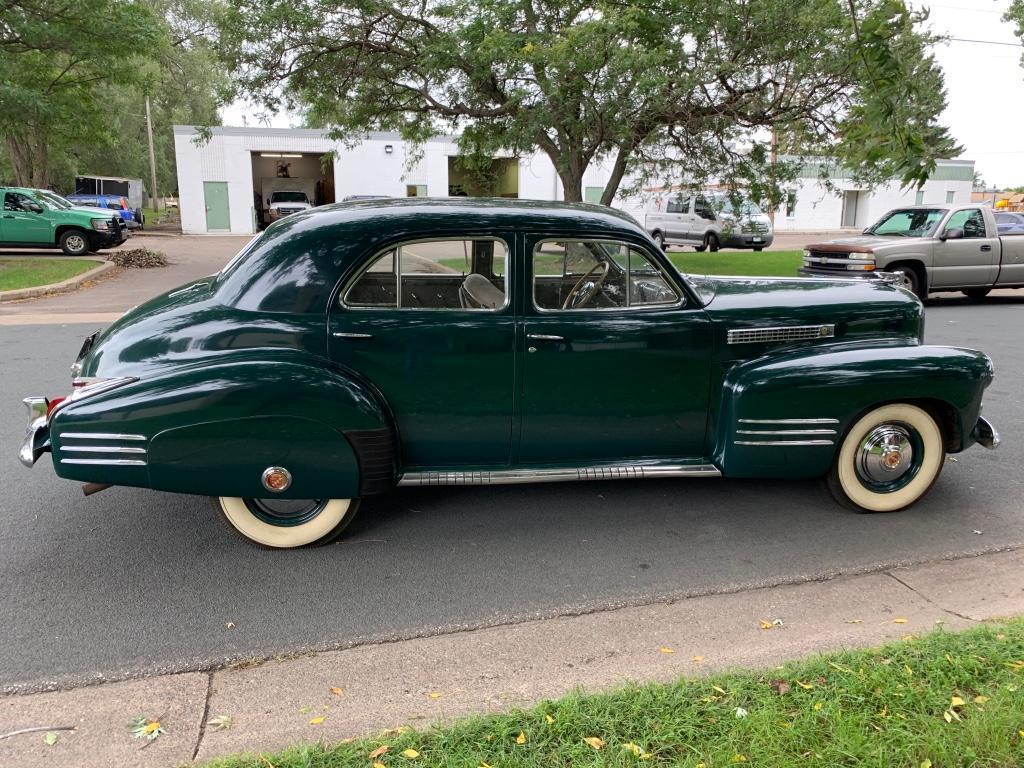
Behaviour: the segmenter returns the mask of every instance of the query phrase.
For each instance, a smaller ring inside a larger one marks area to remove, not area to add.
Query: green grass
[[[98,266],[96,262],[80,259],[4,258],[0,258],[0,291],[14,290],[50,284],[62,281],[80,274]]]
[[[665,685],[631,686],[600,695],[576,694],[523,711],[468,719],[422,732],[389,733],[336,746],[297,746],[278,754],[222,758],[206,764],[213,768],[369,768],[368,753],[385,744],[390,749],[378,760],[389,768],[418,766],[519,768],[586,766],[667,766],[721,768],[741,766],[864,766],[875,768],[1024,765],[1024,618],[1006,623],[987,625],[959,634],[938,631],[872,650],[844,652],[816,657],[763,672],[735,672]],[[600,738],[604,746],[596,750],[583,739]],[[406,758],[400,752],[414,749],[420,757]],[[516,743],[521,732],[526,743]]]
[[[735,251],[722,251],[714,253],[681,252],[669,251],[667,255],[671,262],[682,272],[693,274],[795,277],[802,260],[802,251],[767,251],[761,252]],[[546,254],[541,257],[543,268],[543,274],[560,274],[561,260],[559,256]],[[439,263],[454,270],[461,272],[466,270],[465,259],[442,259]]]

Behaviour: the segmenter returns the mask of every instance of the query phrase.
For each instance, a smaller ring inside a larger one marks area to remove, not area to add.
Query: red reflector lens
[[[49,400],[47,410],[47,417],[49,417],[54,408],[66,399],[65,397],[58,397]]]

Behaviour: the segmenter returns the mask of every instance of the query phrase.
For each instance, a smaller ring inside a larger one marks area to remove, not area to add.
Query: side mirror
[[[964,235],[964,230],[961,228],[951,228],[945,230],[940,238],[941,241],[963,239]]]

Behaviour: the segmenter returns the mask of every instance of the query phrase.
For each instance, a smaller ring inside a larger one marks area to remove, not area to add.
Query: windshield
[[[919,237],[927,237],[932,234],[945,214],[944,209],[934,209],[914,208],[912,209],[900,209],[891,211],[871,227],[865,230],[865,234],[884,236]]]
[[[74,207],[74,205],[62,197],[54,193],[44,190],[36,190],[32,193],[36,200],[46,207],[58,210],[66,210]]]
[[[272,203],[283,202],[295,202],[308,203],[308,198],[304,192],[296,191],[279,191],[271,193],[271,199]]]
[[[735,207],[731,198],[727,197],[719,197],[715,196],[712,200],[713,205],[719,212],[733,215],[737,215]],[[739,215],[744,216],[754,216],[761,215],[762,211],[757,204],[749,200],[742,200],[739,205]]]

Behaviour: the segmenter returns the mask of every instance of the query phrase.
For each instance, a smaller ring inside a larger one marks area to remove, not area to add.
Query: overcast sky
[[[1024,70],[1020,66],[1021,45],[1013,33],[1013,25],[1001,20],[1010,0],[909,0],[914,8],[931,8],[929,24],[935,32],[955,39],[938,46],[934,52],[945,73],[948,107],[942,119],[964,149],[963,158],[974,160],[978,171],[989,185],[1006,186],[1024,185],[1024,143],[1019,140],[1024,109]],[[256,109],[237,102],[224,110],[223,120],[226,125],[268,125],[288,128],[292,123],[288,115],[279,115],[267,122],[256,117]]]

